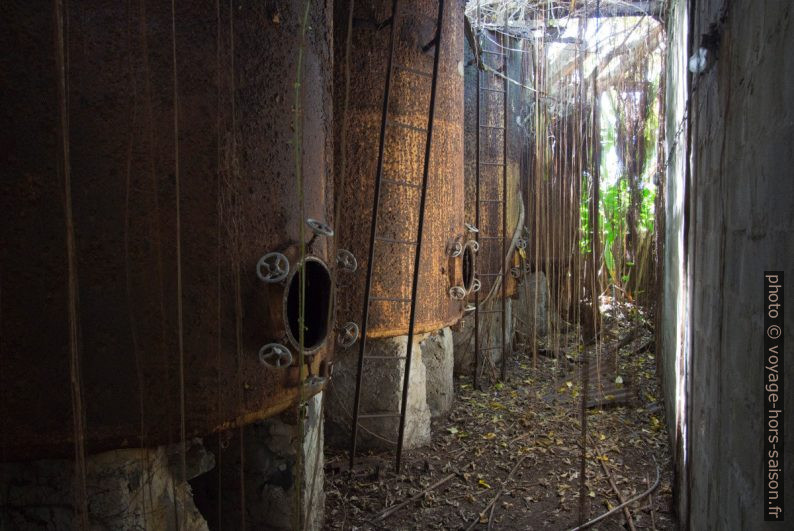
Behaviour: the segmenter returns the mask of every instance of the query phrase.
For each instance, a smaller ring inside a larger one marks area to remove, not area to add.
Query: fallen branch
[[[453,473],[445,477],[421,491],[421,492],[402,502],[386,509],[372,519],[368,522],[374,525],[376,522],[384,519],[403,507],[419,499],[427,493],[449,481],[457,475]]]
[[[511,480],[513,475],[526,458],[526,455],[520,458],[508,475],[496,495],[483,510],[478,514],[476,519],[466,528],[466,531],[470,531],[472,529],[479,523],[486,512],[490,510],[488,523],[488,527],[490,530],[493,513],[493,508],[503,493],[505,489],[506,484]]]
[[[597,523],[621,510],[626,506],[639,500],[649,495],[658,488],[660,481],[660,470],[657,463],[656,468],[657,477],[653,486],[652,486],[644,492],[636,496],[617,506],[611,510],[577,527],[571,529],[570,531],[579,531],[587,528]]]
[[[616,495],[620,504],[625,503],[625,499],[621,492],[618,488],[610,471],[603,460],[597,459],[607,477],[609,483],[613,491]],[[636,531],[636,527],[629,509],[628,506],[623,506],[623,512],[627,523],[631,531]],[[591,443],[596,451],[598,455],[604,455],[594,439],[590,438]]]
[[[655,513],[654,506],[654,501],[652,493],[649,497],[649,503],[650,513],[651,517],[652,531],[656,531]],[[646,472],[646,486],[649,482],[649,478]]]

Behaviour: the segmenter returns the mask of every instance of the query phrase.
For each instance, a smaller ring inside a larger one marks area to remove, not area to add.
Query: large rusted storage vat
[[[464,238],[463,143],[463,11],[461,1],[447,1],[445,7],[433,136],[415,333],[434,331],[456,322],[462,314],[464,301],[451,298],[450,290],[459,280],[460,264],[450,260],[449,249]],[[361,317],[380,129],[390,29],[384,22],[391,16],[391,0],[355,3],[350,80],[348,145],[345,153],[337,152],[336,163],[339,170],[342,156],[346,157],[346,170],[342,188],[339,245],[353,252],[359,263],[359,271],[340,279],[339,320],[359,322]],[[432,73],[433,48],[423,49],[434,37],[438,4],[437,0],[407,0],[398,2],[395,64],[412,70],[395,68],[390,103],[389,120],[419,128],[427,127],[431,79],[418,73]],[[410,296],[414,248],[403,244],[386,244],[379,242],[376,246],[372,296],[403,298]],[[425,137],[423,132],[394,126],[387,129],[383,178],[421,183]],[[402,240],[414,240],[418,213],[419,190],[384,184],[382,188],[379,235]],[[368,336],[373,338],[403,335],[408,331],[408,304],[393,302],[376,302],[370,310]],[[344,71],[339,69],[335,96],[338,123],[343,111]],[[346,2],[337,5],[337,26],[346,28],[348,8]],[[337,68],[342,70],[344,54],[337,55]]]
[[[478,68],[473,51],[466,41],[465,95],[467,112],[465,118],[465,163],[466,217],[468,223],[475,224],[477,172],[477,83],[481,82],[480,99],[480,175],[479,188],[480,206],[480,219],[477,227],[480,231],[480,249],[478,253],[476,266],[481,285],[481,299],[490,292],[497,279],[496,274],[501,273],[504,261],[521,217],[521,198],[519,194],[519,161],[523,145],[521,132],[515,122],[515,117],[520,115],[519,100],[515,97],[519,89],[512,83],[508,83],[508,121],[504,121],[504,77],[483,71],[478,77]],[[488,68],[502,72],[503,64],[500,36],[489,31],[478,38],[482,53],[482,60]],[[505,294],[510,297],[516,293],[516,280],[510,273],[514,261],[512,252],[509,259],[508,275]],[[509,75],[511,79],[520,79],[518,64],[512,56],[508,60]],[[507,209],[506,232],[504,242],[494,239],[502,235],[503,207]],[[507,161],[507,193],[503,194],[503,168],[500,163]],[[501,287],[493,293],[493,297],[502,297]],[[507,150],[505,146],[505,124],[507,135]],[[496,203],[504,199],[506,203]]]
[[[234,3],[232,12],[224,5],[176,2],[173,17],[171,2],[127,3],[107,0],[98,2],[70,1],[60,15],[35,3],[5,3],[0,10],[4,89],[2,141],[7,158],[0,183],[0,206],[3,212],[0,277],[0,458],[4,461],[72,454],[74,436],[73,395],[81,403],[87,451],[175,442],[183,428],[188,438],[265,417],[291,406],[297,395],[297,371],[262,364],[257,353],[269,341],[294,347],[296,249],[302,222],[296,183],[292,125],[301,4],[287,0]],[[331,15],[326,2],[312,0],[305,46],[302,110],[305,121],[302,130],[305,217],[329,221],[330,215]],[[307,269],[309,295],[307,345],[315,353],[312,370],[317,375],[326,356],[331,279],[325,264],[333,241],[320,235],[307,250],[314,257]],[[288,276],[281,284],[265,284],[256,275],[259,257],[274,250],[292,257]],[[67,239],[74,237],[74,267],[69,266]],[[73,382],[70,361],[76,358],[80,381]],[[70,321],[77,324],[77,343],[70,340]],[[70,297],[70,277],[77,291]]]

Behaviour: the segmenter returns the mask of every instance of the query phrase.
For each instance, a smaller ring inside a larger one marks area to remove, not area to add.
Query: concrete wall
[[[675,0],[671,5],[667,27],[668,33],[665,107],[666,111],[665,133],[667,170],[663,180],[665,198],[663,271],[659,333],[661,349],[660,364],[667,411],[667,418],[676,468],[676,477],[680,480],[684,475],[684,437],[686,430],[683,413],[685,372],[687,367],[686,327],[687,323],[687,292],[684,242],[685,192],[687,135],[685,125],[687,98],[687,64],[688,8],[686,0]],[[682,497],[685,491],[679,488],[676,492],[680,515],[686,504]]]
[[[790,270],[794,260],[794,245],[790,239],[794,225],[794,182],[790,173],[794,163],[794,59],[790,52],[794,47],[794,5],[788,2],[739,0],[728,2],[708,0],[689,4],[693,49],[700,47],[704,36],[716,28],[719,51],[712,47],[706,71],[692,76],[689,111],[691,142],[689,175],[681,162],[686,131],[675,145],[673,136],[682,115],[681,88],[685,86],[678,49],[687,42],[686,7],[682,1],[673,2],[670,35],[670,61],[668,65],[668,147],[674,161],[668,171],[666,248],[663,306],[663,368],[672,434],[676,443],[678,508],[683,529],[782,529],[785,524],[764,523],[763,432],[763,326],[762,291],[764,270]],[[785,506],[794,511],[791,440],[789,436],[785,467]],[[791,345],[794,324],[788,311],[785,340]],[[785,398],[786,417],[791,423],[792,393]],[[785,368],[785,377],[792,382],[792,363]]]

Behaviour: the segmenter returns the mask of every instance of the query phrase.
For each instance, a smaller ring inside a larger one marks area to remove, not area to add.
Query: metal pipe
[[[502,51],[504,75],[503,82],[503,162],[502,191],[502,241],[503,245],[502,252],[506,253],[507,235],[507,180],[508,162],[507,158],[508,118],[508,80],[509,75],[508,68],[508,52],[503,49]],[[502,261],[502,267],[501,286],[502,290],[501,311],[501,338],[502,344],[501,377],[502,381],[506,381],[507,358],[506,330],[507,326],[506,319],[507,278],[507,259]],[[506,34],[502,36],[502,40],[505,45],[508,38]],[[507,14],[505,14],[505,28],[507,31]]]
[[[481,77],[481,70],[478,64],[477,71],[476,110],[476,148],[475,195],[475,227],[481,227],[480,212],[480,124],[481,119],[480,115]],[[479,291],[475,293],[474,330],[474,346],[475,362],[473,384],[475,389],[480,389],[479,375],[481,368],[480,356],[479,317],[479,308],[480,298]],[[478,27],[480,23],[480,0],[478,0],[477,7],[477,15]],[[475,240],[480,247],[480,235],[479,230],[475,234]],[[477,55],[477,50],[475,46],[474,54]]]
[[[424,159],[423,177],[419,211],[417,243],[414,262],[413,279],[410,309],[408,342],[407,346],[402,395],[401,410],[396,461],[396,469],[399,474],[400,469],[405,425],[411,362],[416,308],[416,300],[422,244],[425,207],[432,139],[438,73],[442,36],[444,0],[439,0],[436,35],[435,40],[436,51],[434,57],[431,92],[430,97],[430,104]]]

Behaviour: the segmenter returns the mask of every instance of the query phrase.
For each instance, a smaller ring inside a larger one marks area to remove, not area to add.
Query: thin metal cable
[[[298,352],[299,388],[298,404],[296,410],[298,431],[295,467],[297,471],[295,487],[295,501],[296,509],[292,519],[297,522],[296,529],[303,529],[304,525],[303,496],[303,452],[304,420],[306,405],[305,394],[306,390],[303,372],[305,363],[305,319],[306,297],[306,270],[305,211],[304,176],[302,172],[302,143],[303,121],[301,99],[301,88],[305,39],[311,0],[305,0],[300,29],[300,39],[296,72],[296,80],[294,86],[293,142],[295,167],[299,205],[299,251],[300,255],[299,266],[299,280],[300,284],[299,299],[299,345]]]
[[[75,457],[75,494],[76,516],[81,529],[88,529],[88,515],[85,452],[85,420],[80,353],[79,320],[79,295],[75,236],[72,203],[69,130],[68,59],[67,49],[68,29],[66,18],[67,9],[63,0],[56,0],[53,4],[56,30],[56,59],[59,111],[61,163],[59,168],[63,178],[67,257],[68,293],[68,312],[70,359],[70,379]]]
[[[187,482],[186,449],[186,421],[185,398],[184,351],[183,316],[182,291],[183,293],[181,254],[181,213],[179,135],[179,108],[177,58],[176,43],[175,0],[171,0],[171,18],[173,75],[173,107],[175,193],[176,205],[175,204],[177,280],[177,314],[180,394],[179,398],[181,451],[180,457],[181,477],[183,484]],[[182,510],[181,523],[183,529],[186,525],[186,511]],[[179,514],[179,504],[175,498],[175,511]],[[184,485],[178,491],[182,492]]]

